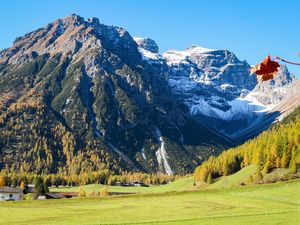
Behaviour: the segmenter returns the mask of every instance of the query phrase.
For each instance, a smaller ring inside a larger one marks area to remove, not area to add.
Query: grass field
[[[279,225],[300,224],[300,180],[274,184],[227,188],[210,190],[192,191],[174,192],[162,193],[165,191],[172,191],[175,189],[189,189],[192,179],[186,178],[168,185],[159,187],[150,187],[148,190],[156,191],[158,193],[148,193],[140,195],[106,197],[82,198],[59,200],[50,200],[10,202],[0,202],[0,225],[20,224],[33,225],[57,224],[62,225],[71,225],[84,224],[88,225],[105,224],[150,224],[195,225],[201,224],[205,225],[224,224],[236,225],[269,224]],[[85,188],[93,189],[93,186],[90,185]]]
[[[194,179],[191,175],[190,177],[183,178],[166,185],[159,185],[161,186],[156,185],[148,187],[129,187],[113,186],[109,186],[108,189],[109,192],[129,192],[142,194],[147,193],[159,193],[177,191],[182,191],[195,190],[195,189],[194,185],[193,187]],[[90,193],[94,191],[96,192],[100,191],[100,189],[104,187],[104,185],[98,184],[92,184],[88,185],[82,186],[82,191],[83,189],[86,193]],[[77,192],[81,189],[78,186],[76,187],[53,188],[51,188],[51,191],[56,191]]]
[[[254,168],[256,167],[251,165],[251,166],[244,167],[244,168],[237,172],[232,175],[228,176],[224,176],[222,177],[214,183],[212,184],[208,187],[209,189],[224,188],[228,188],[236,186],[238,186],[242,183],[247,183],[247,179],[248,179],[250,175],[254,173],[256,168]]]

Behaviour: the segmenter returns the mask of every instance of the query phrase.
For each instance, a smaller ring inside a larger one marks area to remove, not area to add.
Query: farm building
[[[27,186],[25,187],[28,193],[34,193],[34,191],[35,185],[33,184],[27,184],[29,185],[25,185]]]
[[[0,187],[0,201],[7,201],[12,200],[10,201],[18,200],[22,200],[24,195],[23,192],[24,191],[20,188],[4,187]]]
[[[46,199],[54,199],[69,198],[78,197],[78,192],[49,192],[44,194]]]

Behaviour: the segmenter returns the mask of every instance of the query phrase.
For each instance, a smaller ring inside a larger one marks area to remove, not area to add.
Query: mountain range
[[[193,46],[182,51],[170,50],[160,55],[158,45],[152,39],[133,37],[123,28],[104,25],[96,18],[86,19],[74,14],[58,20],[16,39],[11,47],[0,51],[0,168],[22,172],[79,174],[85,167],[92,171],[106,168],[117,171],[131,171],[160,172],[170,174],[182,174],[192,172],[196,166],[206,159],[257,135],[298,106],[300,102],[299,80],[289,72],[283,64],[274,80],[257,84],[255,74],[250,74],[250,65],[245,61],[240,61],[230,50],[216,50]]]

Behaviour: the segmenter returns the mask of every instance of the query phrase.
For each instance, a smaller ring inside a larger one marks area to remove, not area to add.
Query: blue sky
[[[32,0],[10,0],[5,2],[1,0],[0,26],[1,34],[0,49],[11,46],[15,38],[45,25],[54,20],[73,13],[79,14],[85,18],[98,17],[102,23],[124,27],[134,36],[150,37],[158,43],[161,53],[171,48],[181,50],[191,45],[196,44],[208,48],[227,49],[232,51],[242,60],[246,60],[251,64],[256,64],[269,53],[273,56],[277,55],[291,61],[300,61],[296,53],[300,51],[300,1],[294,0],[246,0],[129,0],[51,0],[46,1]],[[293,73],[300,75],[300,66],[288,66]]]

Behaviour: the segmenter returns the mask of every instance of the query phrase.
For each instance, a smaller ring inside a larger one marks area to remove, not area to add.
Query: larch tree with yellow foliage
[[[20,186],[21,189],[24,189],[25,188],[25,184],[24,181],[21,181]]]
[[[4,187],[5,185],[5,180],[3,176],[0,176],[0,187]]]

